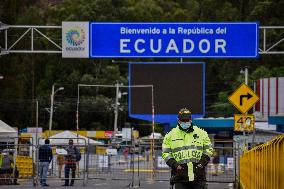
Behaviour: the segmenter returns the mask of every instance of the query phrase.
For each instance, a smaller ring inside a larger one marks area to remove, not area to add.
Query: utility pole
[[[115,101],[114,114],[114,132],[115,134],[118,130],[117,126],[118,112],[118,105],[119,101],[118,103],[119,95],[119,85],[118,80],[116,84],[115,83],[116,91],[116,97]]]
[[[38,100],[36,100],[36,145],[38,145],[38,142],[37,144],[38,140]]]

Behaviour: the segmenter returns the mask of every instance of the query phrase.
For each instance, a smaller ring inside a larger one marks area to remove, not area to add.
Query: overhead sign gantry
[[[246,23],[165,23],[106,23],[84,22],[79,22],[96,28],[100,27],[101,31],[96,31],[95,35],[89,36],[88,28],[82,36],[87,45],[108,45],[108,47],[115,48],[116,43],[109,43],[112,39],[116,39],[120,34],[125,37],[132,36],[131,38],[120,38],[119,44],[122,49],[117,49],[122,51],[123,56],[104,54],[95,54],[100,52],[95,50],[90,53],[85,54],[85,58],[95,57],[139,57],[155,57],[152,55],[159,55],[156,57],[209,57],[224,58],[235,57],[240,57],[241,46],[235,45],[240,42],[249,44],[243,48],[250,49],[257,44],[256,54],[284,54],[283,44],[284,40],[283,32],[284,26],[257,26],[257,31],[258,38],[247,38],[249,34],[244,25],[258,25],[254,22]],[[66,32],[62,32],[64,25],[64,21],[62,26],[48,26],[26,25],[9,25],[5,24],[0,21],[0,55],[15,53],[56,53],[65,56],[62,49],[63,45],[62,40],[66,38]],[[136,28],[125,28],[130,24],[135,24],[132,26],[138,28],[149,26],[159,28],[162,34],[164,29],[168,29],[167,34],[151,35],[153,39],[152,43],[146,36],[140,40],[136,40],[130,44],[127,39],[133,40],[136,36],[129,33],[135,32],[146,32],[143,30],[132,30]],[[35,45],[39,40],[47,45],[42,49]],[[230,39],[226,42],[217,40],[217,47],[216,41],[212,43],[213,38],[225,40],[226,35]],[[251,52],[245,52],[244,56],[249,57],[257,56]],[[98,44],[93,44],[99,39],[104,39],[109,44],[104,44],[102,41]],[[113,27],[113,31],[107,31],[104,25],[108,25],[108,27]],[[97,34],[109,34],[103,38]],[[151,42],[152,44],[153,54],[146,52],[151,50]],[[116,30],[119,25],[126,29]],[[73,35],[74,39],[79,38],[82,40],[79,36]],[[30,44],[25,43],[27,38],[30,40]],[[133,53],[135,49],[135,43],[136,41],[136,49],[138,53]],[[92,37],[89,44],[87,37]],[[203,41],[197,39],[205,36]],[[173,33],[174,30],[176,34],[169,34],[169,30]],[[268,34],[273,33],[273,38]],[[80,47],[80,42],[75,45]],[[62,36],[58,36],[58,33],[62,33]],[[173,37],[174,41],[168,41]],[[157,53],[159,49],[161,45],[161,51]],[[180,34],[177,34],[180,27]],[[201,41],[201,48],[198,46]],[[216,46],[218,51],[215,54]],[[275,38],[276,34],[280,38]],[[234,53],[232,48],[236,48]],[[70,22],[74,24],[78,22]],[[13,35],[9,34],[13,31]],[[181,44],[179,40],[183,40]],[[164,51],[164,55],[160,54]],[[121,33],[114,32],[115,30]],[[169,48],[167,53],[167,46]],[[144,50],[145,47],[145,52],[141,53]]]

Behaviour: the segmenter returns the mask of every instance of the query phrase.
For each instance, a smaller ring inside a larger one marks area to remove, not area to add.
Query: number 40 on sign
[[[236,114],[234,114],[234,131],[247,131],[249,132],[254,130],[254,124],[255,122],[254,115]]]

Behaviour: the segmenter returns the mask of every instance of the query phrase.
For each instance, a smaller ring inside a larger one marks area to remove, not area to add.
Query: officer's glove
[[[208,155],[202,154],[201,158],[198,163],[199,164],[203,165],[201,166],[204,167],[209,163],[210,160],[210,157]]]
[[[196,165],[196,168],[198,168],[202,169],[204,166],[203,165],[199,163],[199,164]]]
[[[177,168],[179,165],[175,159],[171,158],[165,163],[174,170],[177,170]]]
[[[180,165],[178,165],[176,169],[178,171],[176,172],[182,171],[185,169]]]

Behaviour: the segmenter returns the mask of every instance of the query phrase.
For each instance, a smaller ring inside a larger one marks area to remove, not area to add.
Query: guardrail
[[[284,144],[284,133],[276,138],[268,142],[261,145],[257,146],[243,154],[240,159],[240,183],[243,189],[253,189],[260,188],[267,189],[265,188],[274,189],[283,189],[284,187]]]

